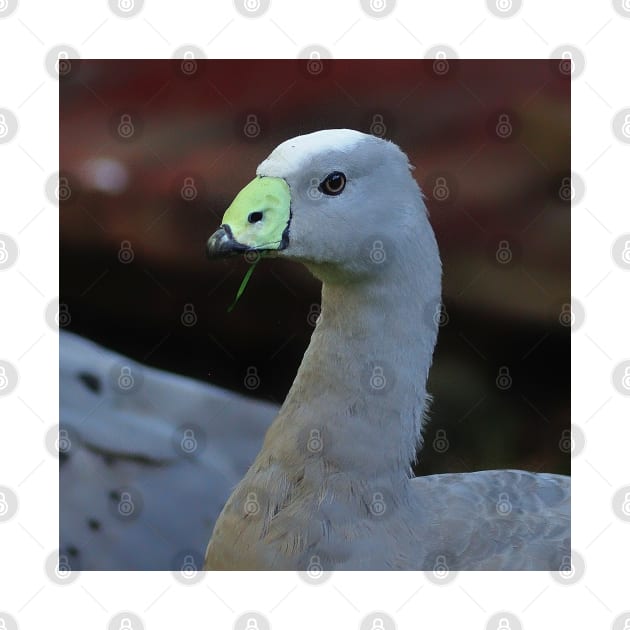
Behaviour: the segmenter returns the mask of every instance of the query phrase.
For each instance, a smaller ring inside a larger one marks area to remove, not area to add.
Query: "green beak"
[[[275,251],[285,249],[288,245],[288,235],[291,216],[290,209],[290,188],[284,179],[275,177],[257,177],[240,191],[224,214],[220,228],[207,241],[207,253],[209,258],[213,259],[250,251]]]

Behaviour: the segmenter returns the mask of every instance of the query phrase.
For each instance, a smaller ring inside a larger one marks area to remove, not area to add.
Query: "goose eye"
[[[327,176],[319,185],[319,190],[324,194],[333,196],[338,195],[343,191],[346,183],[346,178],[344,174],[335,170]]]

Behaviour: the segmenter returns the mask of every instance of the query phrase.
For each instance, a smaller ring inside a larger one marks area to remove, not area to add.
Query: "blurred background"
[[[253,397],[282,403],[310,339],[319,308],[320,284],[296,263],[263,260],[234,311],[226,312],[250,263],[239,259],[208,263],[203,248],[235,194],[253,177],[257,165],[281,140],[324,128],[348,127],[392,139],[408,154],[426,198],[444,265],[444,308],[438,315],[441,327],[429,387],[435,398],[421,456],[415,470],[418,474],[500,468],[569,473],[570,281],[570,79],[557,60],[467,61],[433,60],[379,61],[330,60],[226,61],[184,59],[168,61],[74,61],[60,82],[60,323],[68,329],[146,364],[185,375]]]

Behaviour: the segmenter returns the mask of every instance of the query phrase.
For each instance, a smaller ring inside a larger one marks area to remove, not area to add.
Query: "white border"
[[[20,258],[11,270],[0,272],[1,357],[19,365],[20,385],[9,397],[0,397],[0,483],[18,490],[21,509],[11,522],[0,524],[0,609],[12,613],[21,628],[36,628],[56,610],[65,628],[105,627],[112,616],[125,608],[140,614],[147,628],[230,627],[244,610],[259,610],[268,616],[273,628],[357,627],[368,613],[381,609],[395,617],[398,628],[417,627],[427,622],[450,628],[485,628],[490,615],[503,608],[518,614],[524,628],[609,627],[629,602],[621,571],[630,564],[629,525],[616,518],[611,507],[612,494],[630,481],[628,446],[630,442],[629,399],[618,394],[610,381],[614,365],[630,357],[628,273],[613,264],[610,251],[614,239],[630,230],[627,181],[630,146],[617,141],[610,128],[613,115],[630,104],[630,87],[620,63],[630,57],[630,19],[617,15],[612,2],[588,3],[526,1],[515,17],[496,18],[481,0],[422,3],[400,0],[391,15],[377,20],[362,12],[361,3],[326,0],[301,6],[288,0],[272,0],[270,9],[256,20],[243,17],[231,3],[146,3],[139,15],[123,20],[109,10],[107,1],[38,3],[21,0],[16,11],[0,21],[0,106],[14,111],[19,119],[19,133],[8,145],[0,145],[0,232],[11,234],[19,242]],[[57,84],[44,67],[45,53],[59,43],[73,45],[83,58],[168,58],[182,43],[197,43],[209,57],[295,57],[307,44],[320,43],[336,57],[422,57],[434,44],[448,44],[462,58],[546,58],[559,45],[569,43],[584,53],[586,70],[573,81],[573,168],[586,182],[586,196],[573,210],[572,232],[573,244],[572,292],[586,307],[586,323],[572,335],[572,420],[586,435],[586,449],[573,460],[573,546],[586,559],[586,574],[574,585],[561,585],[545,573],[462,573],[446,586],[436,586],[420,574],[335,574],[322,586],[310,587],[293,574],[210,574],[195,586],[182,586],[168,573],[83,573],[69,586],[56,586],[45,576],[44,560],[57,546],[57,462],[44,450],[44,433],[58,421],[57,337],[43,317],[46,306],[58,293],[57,209],[45,198],[44,183],[58,168]]]

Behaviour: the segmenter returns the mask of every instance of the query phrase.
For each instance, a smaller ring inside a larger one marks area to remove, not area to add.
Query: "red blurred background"
[[[234,312],[226,313],[249,263],[245,261],[206,262],[204,246],[234,195],[252,178],[257,165],[281,140],[324,128],[349,127],[393,139],[408,154],[426,198],[444,264],[444,312],[429,388],[435,399],[417,474],[502,467],[569,473],[569,330],[566,317],[570,291],[570,84],[555,60],[477,61],[367,61],[345,60],[189,61],[77,60],[60,82],[60,163],[61,303],[69,315],[69,329],[138,360],[250,395],[281,402],[291,383],[312,332],[319,296],[319,283],[295,263],[264,260],[258,267]],[[261,381],[256,390],[247,389],[245,377],[253,368]]]

